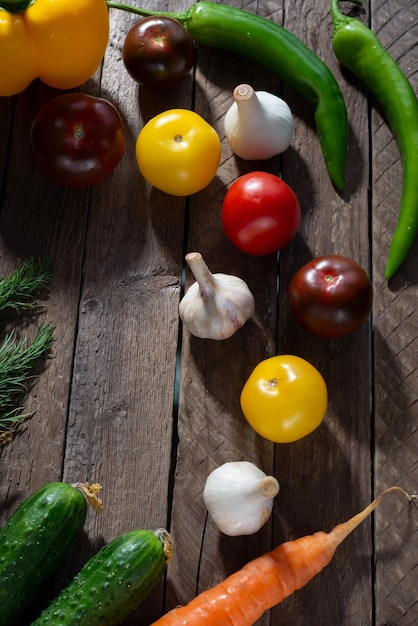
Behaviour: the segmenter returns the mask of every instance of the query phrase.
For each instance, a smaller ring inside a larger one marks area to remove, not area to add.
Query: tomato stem
[[[4,10],[12,14],[15,14],[23,12],[33,4],[34,4],[35,0],[0,0],[0,9]]]

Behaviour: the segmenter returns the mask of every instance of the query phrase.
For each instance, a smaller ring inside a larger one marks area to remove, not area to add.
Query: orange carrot
[[[417,496],[411,496],[400,487],[395,486],[387,489],[361,512],[344,523],[337,525],[330,533],[320,532],[281,544],[277,548],[246,564],[243,568],[212,588],[203,592],[186,605],[175,608],[155,622],[151,626],[251,626],[266,611],[279,603],[288,596],[305,585],[330,562],[337,548],[342,542],[359,524],[366,519],[382,500],[386,494],[394,490],[400,490],[410,501]]]

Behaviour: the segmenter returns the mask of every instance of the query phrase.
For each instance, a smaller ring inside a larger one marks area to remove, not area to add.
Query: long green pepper
[[[403,169],[403,186],[398,220],[393,236],[385,271],[385,278],[390,279],[401,265],[413,244],[418,230],[418,100],[407,78],[395,61],[383,47],[372,31],[358,20],[342,14],[338,7],[339,0],[331,0],[331,13],[334,24],[332,43],[333,49],[339,62],[361,80],[370,91],[380,105],[397,142],[401,154]],[[361,5],[361,0],[351,0],[354,4]]]
[[[144,16],[162,16],[174,18],[181,23],[195,41],[200,44],[236,53],[262,65],[292,87],[307,101],[313,111],[317,131],[327,168],[331,179],[336,188],[341,189],[345,186],[345,166],[347,151],[348,124],[345,103],[339,87],[332,73],[323,61],[296,36],[280,25],[260,16],[245,11],[235,7],[204,1],[196,3],[183,13],[153,11],[108,1],[108,7],[124,10]]]

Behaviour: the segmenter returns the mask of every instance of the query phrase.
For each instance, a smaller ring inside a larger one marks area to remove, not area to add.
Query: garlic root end
[[[275,497],[279,492],[280,486],[276,478],[272,476],[267,476],[260,480],[260,493],[265,497],[270,499]]]

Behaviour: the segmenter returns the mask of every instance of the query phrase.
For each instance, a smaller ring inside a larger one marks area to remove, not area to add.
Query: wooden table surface
[[[36,81],[18,97],[0,99],[0,275],[16,270],[20,261],[31,256],[52,259],[54,276],[39,319],[56,323],[54,351],[24,405],[35,414],[0,451],[0,515],[2,523],[24,498],[52,480],[101,482],[104,512],[89,511],[84,533],[53,580],[43,587],[21,625],[25,624],[104,542],[129,529],[168,527],[177,546],[165,578],[126,625],[147,626],[167,609],[182,604],[279,542],[332,527],[350,517],[387,486],[397,484],[414,493],[418,488],[417,442],[418,394],[418,241],[398,273],[388,283],[382,276],[399,208],[402,179],[400,156],[391,132],[364,88],[347,72],[342,72],[331,50],[332,24],[328,0],[267,0],[245,3],[229,2],[279,22],[297,35],[329,65],[341,86],[349,114],[349,150],[346,189],[338,194],[329,181],[310,110],[292,89],[255,64],[219,50],[198,47],[196,70],[175,89],[161,94],[138,88],[123,67],[121,48],[128,29],[138,18],[123,11],[111,10],[111,34],[103,66],[81,90],[107,98],[117,106],[124,121],[129,149],[113,176],[90,190],[70,190],[52,185],[34,166],[28,144],[28,129],[37,110],[57,93]],[[409,626],[418,623],[418,550],[417,509],[395,493],[382,503],[374,516],[347,539],[323,573],[256,622],[262,626]],[[304,357],[319,369],[328,384],[329,406],[324,423],[311,435],[294,444],[274,445],[252,432],[239,408],[239,393],[253,367],[263,359],[280,352]],[[134,154],[135,138],[146,120],[174,106],[196,110],[216,128],[222,140],[222,160],[216,177],[206,189],[187,199],[169,196],[150,187],[138,172]],[[331,252],[352,257],[367,270],[373,282],[374,300],[371,322],[344,338],[329,340],[312,336],[298,326],[289,311],[286,287],[295,270],[311,258]],[[220,208],[226,189],[240,174],[259,168],[281,176],[299,196],[303,218],[298,235],[278,256],[250,257],[230,245],[220,225]],[[218,342],[193,338],[179,324],[178,303],[191,278],[184,261],[186,251],[200,251],[212,271],[234,274],[246,280],[256,299],[256,317],[229,339]],[[208,473],[223,462],[246,459],[276,476],[282,486],[270,521],[254,536],[230,538],[221,534],[207,514],[201,494]],[[294,112],[295,128],[291,146],[284,155],[265,162],[246,162],[234,157],[224,136],[223,118],[232,101],[233,88],[241,82],[282,95]],[[418,89],[418,0],[374,0],[355,12],[374,31]],[[186,9],[187,0],[153,1],[141,5],[153,9]]]

